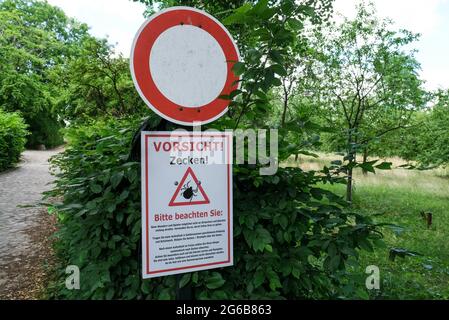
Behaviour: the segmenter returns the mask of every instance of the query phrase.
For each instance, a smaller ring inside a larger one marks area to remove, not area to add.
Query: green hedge
[[[22,117],[17,113],[8,113],[0,109],[0,172],[11,167],[20,160],[20,156],[25,147],[26,137],[28,133],[26,129],[27,127]]]
[[[327,181],[329,177],[312,172],[304,172],[297,168],[280,168],[275,176],[260,176],[257,169],[244,166],[234,166],[234,267],[183,274],[180,284],[191,286],[197,299],[274,298],[329,298],[353,296],[356,287],[346,275],[348,262],[357,263],[358,248],[372,250],[372,242],[379,238],[374,225],[365,217],[345,211],[345,201],[331,192],[315,187],[317,183]],[[57,214],[60,226],[57,235],[57,250],[61,264],[58,269],[58,278],[51,290],[53,298],[74,299],[173,299],[175,295],[175,275],[147,280],[141,280],[140,262],[141,216],[141,198],[140,163],[129,161],[131,139],[139,125],[138,121],[111,121],[94,122],[93,125],[67,129],[68,145],[65,152],[53,158],[53,164],[61,169],[57,179],[57,188],[49,194],[64,197],[62,202],[51,209]],[[81,273],[81,290],[66,290],[65,285],[65,269],[67,265],[78,265]]]

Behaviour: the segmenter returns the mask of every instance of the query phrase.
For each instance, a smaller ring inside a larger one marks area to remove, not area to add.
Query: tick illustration
[[[186,199],[192,201],[193,198],[197,196],[198,190],[198,185],[195,190],[190,184],[191,181],[188,181],[186,184],[185,183],[181,189],[182,196]]]

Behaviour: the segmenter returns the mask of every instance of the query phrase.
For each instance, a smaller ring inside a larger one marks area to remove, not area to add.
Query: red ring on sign
[[[204,13],[192,9],[184,8],[177,8],[173,9],[169,9],[158,14],[143,26],[135,39],[131,56],[132,61],[131,70],[135,84],[138,89],[139,93],[148,106],[161,116],[169,117],[169,120],[179,124],[187,125],[191,125],[195,122],[206,123],[211,122],[226,112],[228,106],[230,101],[218,97],[214,100],[207,104],[193,108],[180,105],[173,102],[164,96],[157,87],[152,77],[150,67],[150,56],[152,48],[159,35],[169,28],[183,24],[200,27],[211,35],[217,41],[224,53],[227,63],[227,77],[223,88],[220,95],[228,95],[239,87],[239,77],[235,76],[232,70],[234,63],[239,60],[239,55],[236,47],[231,37],[223,26],[213,19]]]

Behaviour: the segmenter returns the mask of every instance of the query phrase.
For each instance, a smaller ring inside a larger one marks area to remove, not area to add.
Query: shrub
[[[259,176],[257,167],[234,166],[234,266],[225,268],[183,274],[179,284],[192,286],[196,299],[237,298],[330,298],[339,295],[342,284],[347,282],[343,275],[348,262],[357,258],[359,248],[372,249],[372,240],[379,238],[375,226],[362,216],[347,212],[344,207],[345,203],[341,198],[328,191],[315,187],[315,183],[328,181],[329,177],[312,172],[304,172],[297,168],[280,168],[275,176]],[[175,297],[175,275],[143,281],[140,273],[141,205],[140,163],[129,161],[131,138],[139,123],[133,120],[110,120],[68,129],[67,134],[69,144],[65,152],[54,157],[53,164],[61,169],[56,187],[50,195],[63,196],[63,202],[54,206],[60,225],[57,244],[57,251],[61,260],[60,277],[52,292],[54,298],[101,299],[169,299]],[[81,290],[68,290],[64,288],[65,268],[68,264],[80,266],[81,275]]]
[[[27,132],[27,127],[22,117],[17,113],[8,113],[0,109],[0,172],[11,167],[18,162],[25,145]]]

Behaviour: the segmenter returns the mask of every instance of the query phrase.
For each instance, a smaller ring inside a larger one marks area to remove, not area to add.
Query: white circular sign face
[[[203,29],[190,25],[178,25],[168,29],[159,35],[154,44],[150,56],[150,71],[153,79],[158,88],[166,98],[177,104],[188,108],[205,105],[216,99],[223,90],[227,77],[227,62],[223,51],[216,39]]]

